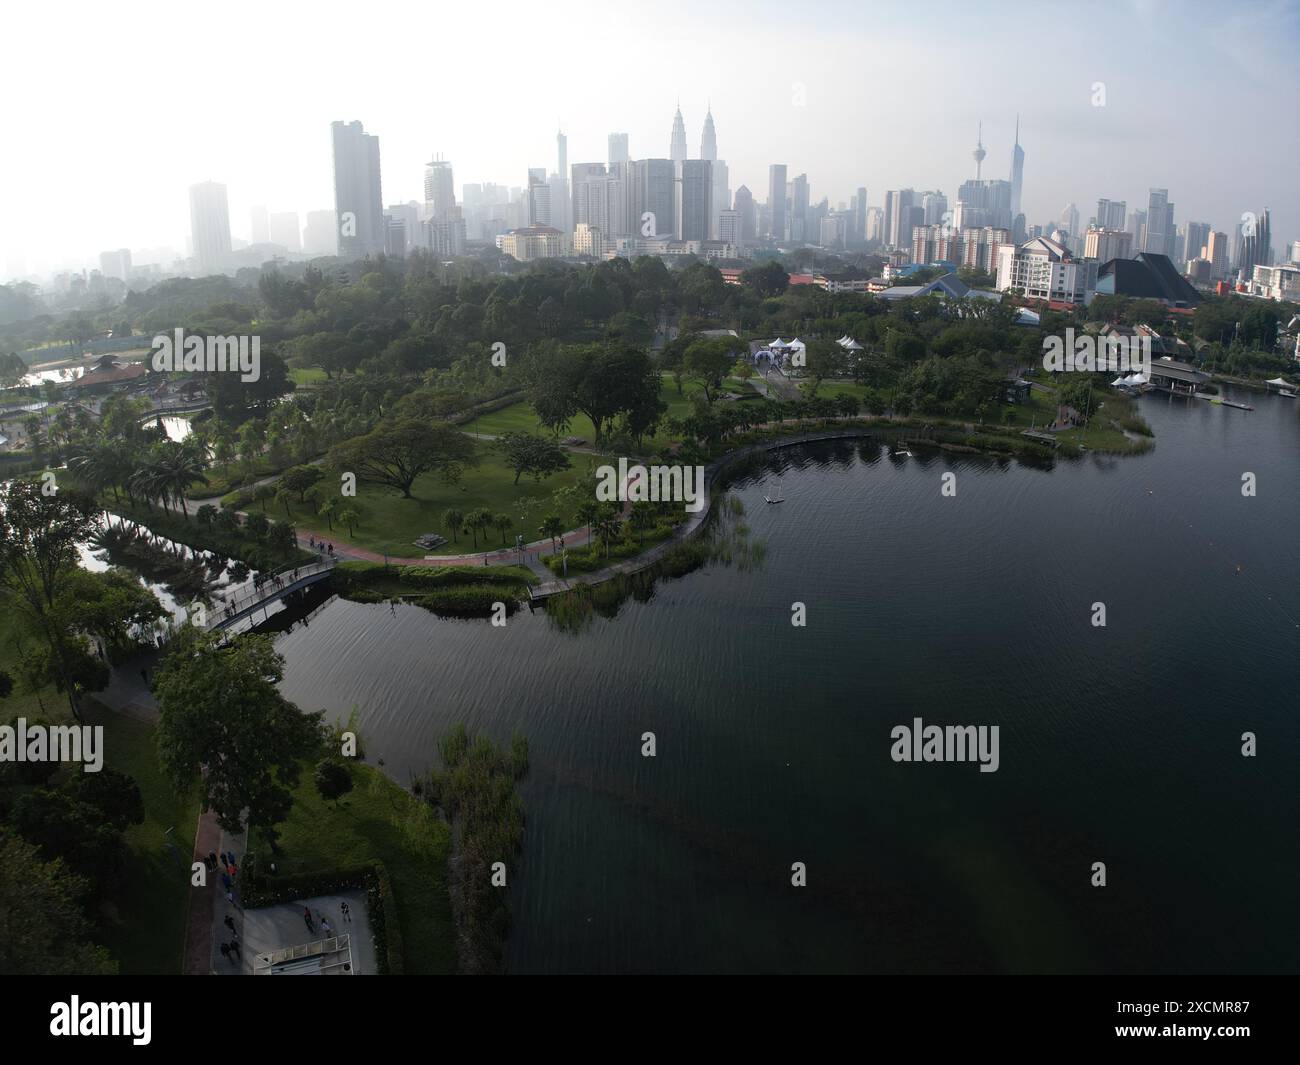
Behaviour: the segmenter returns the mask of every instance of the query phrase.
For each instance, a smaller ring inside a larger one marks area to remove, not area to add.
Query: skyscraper
[[[705,159],[687,160],[675,162],[674,236],[681,240],[689,241],[710,239],[713,218],[712,205],[713,178],[711,161]]]
[[[670,158],[674,163],[687,159],[687,153],[686,134],[679,104],[673,122],[670,151]]]
[[[386,225],[383,217],[379,141],[377,136],[365,134],[361,121],[332,123],[336,212],[339,228],[339,254],[346,259],[380,254],[385,249]]]
[[[1208,241],[1211,227],[1208,223],[1188,222],[1185,229],[1184,252],[1184,260],[1200,259]],[[1186,263],[1179,263],[1179,268],[1183,267]]]
[[[813,242],[818,236],[809,230],[809,216],[810,190],[807,174],[800,174],[789,182],[789,206],[788,235],[791,240],[797,242]]]
[[[1096,222],[1097,228],[1120,230],[1125,228],[1127,217],[1127,206],[1125,201],[1112,201],[1103,198],[1098,200]]]
[[[628,133],[609,133],[608,138],[608,160],[609,164],[624,163],[629,162]]]
[[[631,208],[627,224],[631,234],[639,236],[666,236],[674,232],[676,191],[676,163],[667,159],[635,160],[628,164],[628,201]]]
[[[1174,254],[1175,233],[1174,222],[1174,205],[1168,201],[1168,190],[1151,188],[1149,195],[1149,204],[1147,212],[1145,236],[1141,244],[1143,251],[1166,255],[1172,259]]]
[[[1269,210],[1267,206],[1259,216],[1246,212],[1239,228],[1240,236],[1240,253],[1238,257],[1238,271],[1242,278],[1249,281],[1253,274],[1254,267],[1258,265],[1271,265],[1271,231]]]
[[[1017,114],[1016,122],[1015,143],[1013,149],[1010,177],[1011,187],[1011,212],[1012,218],[1021,213],[1021,200],[1023,181],[1023,173],[1025,153],[1019,144],[1018,135],[1019,119]],[[1077,232],[1077,221],[1075,228],[1071,230],[1072,234]]]
[[[757,235],[757,216],[755,204],[753,197],[747,186],[743,185],[736,190],[734,201],[734,209],[739,217],[740,240],[745,241],[754,240]]]
[[[851,244],[862,245],[866,243],[867,194],[866,187],[859,187],[853,199],[853,215],[849,240]]]
[[[456,204],[455,200],[453,166],[449,161],[436,158],[426,164],[424,179],[424,194],[426,218],[444,218],[449,216]]]
[[[205,182],[190,186],[189,193],[193,250],[198,272],[204,276],[221,272],[229,265],[232,248],[229,222],[226,186],[215,182]]]
[[[557,171],[550,176],[552,207],[552,225],[566,235],[572,231],[571,203],[568,181],[567,138],[561,131],[557,131]]]
[[[710,107],[707,111],[702,133],[700,151],[699,155],[700,159],[713,161],[717,159],[717,147],[715,127]]]
[[[551,188],[546,181],[546,168],[529,168],[528,173],[527,210],[527,223],[531,226],[541,225],[552,226]]]
[[[772,164],[769,168],[769,188],[767,204],[770,218],[769,225],[769,237],[778,242],[785,240],[786,224],[786,204],[787,166],[783,164]]]

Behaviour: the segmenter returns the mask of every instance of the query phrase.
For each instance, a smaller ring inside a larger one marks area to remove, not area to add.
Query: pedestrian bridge
[[[204,627],[209,631],[222,630],[252,615],[289,595],[328,578],[338,559],[330,559],[304,565],[265,578],[259,586],[251,587],[233,597],[215,602]]]

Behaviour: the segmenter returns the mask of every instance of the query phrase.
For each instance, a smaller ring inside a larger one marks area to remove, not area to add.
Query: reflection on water
[[[1254,396],[1255,414],[1164,397],[1141,400],[1158,444],[1139,458],[1090,457],[1046,469],[926,450],[897,460],[872,442],[848,441],[786,451],[730,486],[767,558],[754,570],[714,561],[598,610],[574,636],[541,612],[515,614],[505,627],[439,618],[414,606],[330,601],[277,640],[288,666],[282,690],[300,706],[342,721],[356,704],[369,755],[404,784],[434,761],[437,741],[456,721],[505,741],[516,727],[530,739],[525,849],[509,880],[515,922],[507,957],[514,971],[1294,971],[1300,962],[1285,886],[1296,880],[1294,773],[1288,757],[1242,759],[1239,736],[1250,729],[1280,753],[1300,745],[1293,691],[1300,627],[1294,536],[1300,520],[1294,465],[1300,421],[1290,400]],[[890,760],[891,728],[920,716],[926,723],[1000,726],[1001,769],[982,775],[973,765],[897,764]],[[1110,887],[1090,887],[1091,864],[1106,861]],[[1241,471],[1256,473],[1260,494],[1241,497]],[[807,863],[808,888],[791,887],[793,862]],[[1093,603],[1107,604],[1107,627],[1091,626]],[[956,496],[940,493],[945,472],[956,473]],[[644,733],[656,734],[656,757],[642,756]],[[807,625],[791,625],[794,604],[804,604]]]

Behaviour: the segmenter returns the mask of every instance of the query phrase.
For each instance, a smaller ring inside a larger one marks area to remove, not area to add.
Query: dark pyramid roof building
[[[1187,280],[1180,275],[1167,256],[1157,253],[1143,252],[1133,259],[1114,259],[1102,265],[1098,273],[1096,291],[1097,295],[1117,295],[1140,299],[1155,299],[1175,307],[1190,307],[1200,302],[1202,296]]]

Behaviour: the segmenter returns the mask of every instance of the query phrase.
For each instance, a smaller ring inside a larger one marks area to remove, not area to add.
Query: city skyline
[[[570,162],[606,160],[610,133],[627,131],[632,159],[669,158],[672,117],[680,98],[688,158],[697,158],[707,112],[715,118],[718,157],[728,163],[729,187],[766,190],[770,165],[808,176],[812,202],[847,203],[865,185],[870,206],[882,207],[887,189],[938,189],[953,199],[960,184],[975,177],[971,153],[982,122],[983,177],[1008,180],[1017,120],[1026,158],[1022,210],[1031,226],[1057,218],[1067,203],[1090,204],[1103,197],[1144,205],[1152,188],[1168,188],[1177,226],[1193,219],[1230,232],[1243,211],[1270,208],[1277,249],[1300,235],[1300,218],[1285,176],[1300,159],[1294,125],[1256,101],[1290,97],[1296,79],[1282,59],[1298,38],[1296,13],[1284,6],[1263,4],[1174,21],[1167,4],[1102,4],[1117,26],[1159,28],[1171,41],[1206,50],[1206,77],[1196,85],[1199,125],[1160,116],[1186,114],[1188,88],[1169,84],[1157,64],[1144,69],[1079,47],[1065,52],[1052,79],[1033,93],[952,45],[952,39],[1007,51],[1041,46],[1015,43],[1013,8],[1004,27],[944,4],[926,15],[946,28],[943,41],[934,39],[920,22],[889,10],[865,16],[836,3],[814,4],[807,24],[778,28],[775,5],[759,3],[737,39],[757,46],[777,39],[789,54],[825,56],[778,78],[748,78],[741,63],[660,74],[619,80],[611,92],[572,91],[590,73],[566,68],[544,84],[474,82],[469,57],[452,56],[448,69],[465,83],[431,118],[413,97],[415,72],[401,67],[391,82],[351,77],[330,82],[318,94],[267,96],[265,86],[198,84],[192,94],[131,116],[117,144],[172,144],[166,129],[198,131],[180,152],[157,150],[146,167],[104,166],[97,203],[114,206],[67,215],[78,224],[51,228],[42,212],[16,212],[3,245],[0,272],[92,268],[106,249],[171,247],[182,256],[189,227],[187,189],[208,180],[227,186],[232,237],[249,239],[253,206],[301,218],[333,204],[330,123],[358,121],[382,143],[384,205],[421,200],[425,164],[435,154],[455,165],[457,182],[526,186],[528,168],[554,164],[556,117],[568,137]],[[72,199],[86,153],[109,161],[115,152],[63,87],[50,87],[57,139],[19,114],[17,138],[41,152],[42,166],[0,173],[0,198],[7,203]],[[641,13],[622,20],[601,14],[591,36],[597,43],[644,33],[648,56],[661,47],[707,51],[717,16],[692,17],[692,38],[677,38]],[[971,91],[953,95],[903,77],[904,59],[920,57],[971,84]],[[271,37],[292,33],[317,42],[328,28],[266,12],[256,16]],[[1061,12],[1046,12],[1035,31],[1082,40]],[[1278,33],[1246,43],[1232,27],[1274,21]],[[0,75],[13,96],[27,71],[21,57]],[[1260,133],[1242,137],[1242,110],[1248,108]],[[1225,129],[1235,137],[1231,153],[1212,149]],[[453,15],[453,29],[473,25],[472,16]],[[852,57],[870,41],[870,66]],[[545,31],[539,40],[560,46],[564,36]],[[216,25],[213,46],[225,44],[226,29]],[[1096,106],[1096,84],[1104,84],[1104,105]],[[21,17],[34,24],[49,16],[29,12]]]

